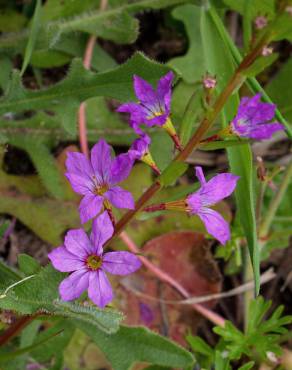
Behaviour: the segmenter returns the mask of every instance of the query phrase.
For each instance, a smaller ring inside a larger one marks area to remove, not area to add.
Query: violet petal
[[[68,231],[65,237],[64,244],[67,250],[71,253],[80,258],[86,258],[87,255],[93,252],[92,244],[91,243],[86,233],[83,229],[74,229]]]
[[[104,254],[103,259],[102,268],[108,272],[115,275],[126,275],[130,274],[134,272],[141,267],[141,263],[139,259],[132,253],[125,251],[118,251],[116,252],[109,252]]]
[[[79,206],[79,210],[81,222],[83,224],[87,222],[89,220],[94,217],[100,212],[103,202],[103,197],[98,195],[90,194],[89,195],[85,195],[81,201]]]
[[[59,287],[59,292],[62,299],[62,300],[67,301],[73,300],[78,298],[88,287],[89,283],[89,272],[85,269],[81,269],[83,270],[78,270],[74,272],[62,281]]]
[[[203,222],[209,234],[210,234],[215,238],[221,243],[225,246],[226,242],[230,239],[230,232],[229,225],[221,215],[217,212],[209,208],[202,208],[198,214],[198,215]]]
[[[105,211],[100,215],[96,218],[94,220],[92,226],[92,230],[90,238],[92,243],[94,247],[94,251],[97,255],[101,255],[103,250],[102,247],[106,241],[110,239],[114,233],[114,229],[108,213]]]
[[[98,307],[103,308],[109,303],[110,303],[113,298],[113,293],[112,288],[108,279],[105,274],[102,270],[97,270],[99,271],[94,271],[90,272],[89,282],[88,295],[89,297]]]
[[[71,272],[81,268],[85,265],[81,258],[71,253],[63,246],[56,248],[49,253],[48,257],[52,263],[52,264],[56,270],[63,272]]]
[[[114,186],[116,187],[113,187],[104,194],[104,195],[110,202],[112,204],[117,208],[134,209],[135,207],[135,203],[132,194],[118,186]]]
[[[102,140],[99,140],[97,144],[95,144],[91,151],[91,162],[98,182],[101,183],[107,183],[108,178],[110,174],[111,164],[112,161],[111,156],[111,147],[107,144],[105,140],[101,139]]]

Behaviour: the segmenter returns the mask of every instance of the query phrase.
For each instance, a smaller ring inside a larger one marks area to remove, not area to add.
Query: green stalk
[[[278,209],[285,194],[290,182],[292,175],[292,161],[291,161],[286,170],[282,181],[273,199],[270,204],[265,216],[262,222],[259,230],[259,234],[262,238],[266,236],[269,232],[272,223]]]

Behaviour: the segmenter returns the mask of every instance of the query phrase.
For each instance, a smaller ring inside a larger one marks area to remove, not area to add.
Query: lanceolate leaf
[[[240,176],[235,193],[236,196],[237,210],[242,227],[246,237],[251,259],[253,266],[257,294],[259,290],[259,251],[257,241],[254,202],[254,190],[253,177],[252,156],[249,144],[245,144],[234,148],[228,148],[227,150],[231,168],[231,172]],[[235,67],[232,58],[221,37],[214,22],[208,11],[203,11],[201,26],[202,37],[205,48],[205,56],[209,71],[218,76],[218,87],[221,89],[225,87]],[[229,121],[234,117],[239,100],[237,95],[233,95],[229,100],[224,111],[223,119]]]
[[[129,369],[137,362],[145,362],[162,366],[169,366],[172,368],[185,368],[193,364],[194,360],[191,354],[181,347],[168,339],[148,330],[143,327],[133,327],[121,326],[117,333],[111,335],[107,335],[87,324],[78,322],[74,322],[73,324],[90,336],[106,356],[115,370],[125,370]]]
[[[14,71],[11,83],[5,95],[0,101],[0,114],[11,112],[19,112],[25,110],[29,107],[30,110],[46,109],[59,112],[62,116],[64,126],[70,133],[74,133],[76,129],[76,113],[80,103],[92,97],[101,96],[109,97],[124,101],[129,100],[134,97],[132,85],[132,77],[135,73],[151,83],[155,83],[159,78],[169,70],[167,67],[150,60],[138,52],[137,54],[126,63],[108,72],[96,74],[89,71],[84,68],[82,62],[78,59],[73,61],[67,77],[59,83],[49,88],[36,91],[26,89],[22,86],[19,71]]]
[[[21,74],[22,76],[27,67],[29,63],[35,44],[37,38],[38,32],[40,25],[41,5],[41,0],[37,0],[31,26],[30,33],[26,47],[22,66],[21,70]]]

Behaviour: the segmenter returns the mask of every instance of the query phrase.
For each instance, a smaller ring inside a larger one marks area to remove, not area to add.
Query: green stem
[[[292,175],[292,160],[286,169],[282,182],[279,187],[276,194],[270,204],[262,223],[261,224],[259,234],[261,238],[266,237],[269,232],[272,222],[284,196],[289,185]]]
[[[261,51],[266,42],[268,35],[264,35],[255,47],[242,61],[233,75],[225,88],[218,97],[213,105],[202,120],[198,128],[185,147],[174,159],[170,165],[174,162],[184,162],[192,152],[194,150],[198,148],[202,139],[211,126],[213,125],[217,117],[228,99],[232,94],[244,81],[245,77],[242,72],[252,64],[261,53]],[[113,238],[119,235],[127,225],[134,217],[146,204],[163,186],[160,182],[159,183],[159,177],[138,200],[136,204],[135,210],[128,211],[120,220],[116,225]],[[105,244],[107,245],[110,243],[111,239]],[[167,169],[162,174],[166,172]]]
[[[217,27],[222,39],[230,51],[233,57],[236,64],[239,66],[243,59],[241,54],[226,30],[224,25],[216,10],[212,7],[209,11],[212,18]],[[263,100],[269,103],[272,103],[272,101],[268,95],[258,82],[255,77],[248,77],[246,81],[247,86],[248,86],[252,93],[256,93],[260,92],[262,96]],[[286,132],[288,137],[292,140],[292,130],[288,123],[282,115],[278,109],[276,109],[275,114],[277,120],[285,126]],[[268,36],[267,39],[268,42]]]

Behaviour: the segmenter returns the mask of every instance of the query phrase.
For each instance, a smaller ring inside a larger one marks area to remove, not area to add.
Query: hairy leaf
[[[13,284],[17,282],[20,283],[10,288],[12,281],[12,272],[7,273],[4,269],[0,269],[0,278],[1,276],[0,288],[2,291],[2,295],[0,298],[0,308],[15,311],[22,314],[32,314],[37,312],[41,312],[59,316],[74,318],[74,320],[89,323],[91,327],[109,333],[115,332],[118,328],[122,315],[116,311],[110,309],[106,310],[101,310],[94,306],[85,306],[77,303],[67,302],[63,302],[58,299],[58,285],[66,275],[55,270],[49,265],[41,270],[29,279],[21,282],[19,278],[13,278]]]
[[[145,362],[162,366],[170,366],[173,368],[184,368],[193,364],[194,360],[191,354],[177,344],[173,343],[168,339],[148,330],[143,327],[133,327],[121,326],[117,333],[110,335],[105,334],[87,324],[76,322],[76,326],[89,335],[102,351],[110,362],[115,370],[127,370],[134,364],[138,362]]]

